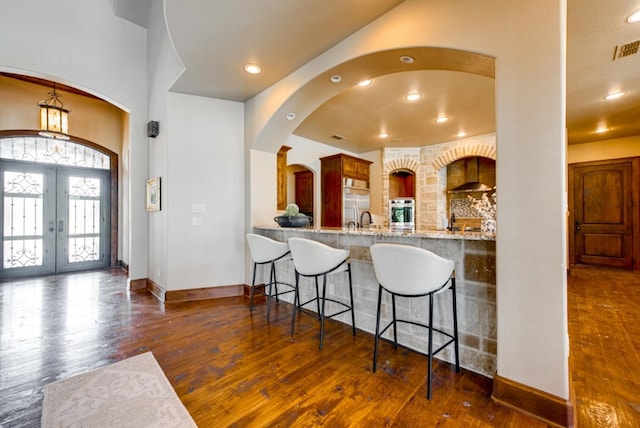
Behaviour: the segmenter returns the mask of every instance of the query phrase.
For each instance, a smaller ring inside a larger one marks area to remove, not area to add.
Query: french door
[[[107,267],[110,261],[110,171],[97,169],[50,165],[25,162],[0,160],[0,177],[2,186],[0,231],[2,236],[0,278],[13,278],[22,276],[41,275]]]

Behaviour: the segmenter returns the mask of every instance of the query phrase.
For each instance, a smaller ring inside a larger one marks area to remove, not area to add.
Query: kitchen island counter
[[[356,327],[370,333],[375,332],[375,324],[378,289],[369,249],[375,243],[395,243],[415,246],[429,250],[443,257],[454,260],[456,268],[456,283],[458,302],[458,319],[460,350],[460,360],[462,367],[489,377],[495,373],[497,348],[496,335],[495,236],[478,232],[451,232],[447,230],[427,230],[411,232],[382,229],[310,228],[283,228],[275,226],[253,226],[253,232],[283,242],[294,236],[319,241],[336,248],[349,249],[351,260],[355,307]],[[425,353],[427,349],[427,332],[411,326],[398,326],[399,343]],[[435,302],[434,322],[450,332],[452,328],[451,292],[438,295]],[[397,299],[398,311],[408,311],[426,321],[428,314],[428,307],[426,299]],[[330,275],[327,296],[341,300],[348,299],[348,286],[346,275]],[[290,260],[277,263],[277,273],[280,281],[295,283],[293,264]],[[438,355],[440,359],[453,362],[453,351],[451,346]],[[310,296],[313,285],[303,280],[300,292]],[[390,298],[383,307],[383,319],[390,319]],[[350,318],[347,313],[336,317],[340,321],[350,325]],[[268,278],[268,272],[265,268],[261,273],[263,278]],[[289,296],[285,294],[284,299],[291,302]],[[438,337],[434,343],[441,343]]]
[[[255,229],[264,230],[285,230],[291,232],[298,232],[310,234],[336,234],[355,235],[411,238],[409,237],[463,240],[480,240],[495,241],[495,234],[486,233],[475,231],[455,231],[430,229],[410,231],[399,230],[395,230],[387,228],[359,228],[317,227],[289,228],[282,228],[278,225],[255,226]]]

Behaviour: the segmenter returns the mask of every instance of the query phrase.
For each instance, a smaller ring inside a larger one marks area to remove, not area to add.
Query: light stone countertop
[[[253,228],[264,230],[286,230],[319,234],[363,235],[369,236],[400,237],[433,238],[438,239],[469,240],[476,240],[495,241],[495,234],[468,231],[462,232],[458,231],[452,232],[448,230],[422,230],[410,231],[394,230],[386,228],[361,228],[357,229],[341,228],[313,227],[292,228],[284,227],[284,228],[277,225],[258,225]]]

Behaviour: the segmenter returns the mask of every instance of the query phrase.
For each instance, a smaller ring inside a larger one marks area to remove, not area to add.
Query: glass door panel
[[[107,267],[109,262],[110,225],[109,198],[109,172],[105,171],[63,168],[58,173],[58,228],[57,232],[58,250],[58,272]]]
[[[47,190],[50,183],[55,182],[55,169],[50,167],[44,168],[28,164],[0,162],[0,172],[2,183],[2,246],[0,250],[2,257],[2,264],[0,270],[0,277],[11,277],[27,275],[41,275],[55,272],[54,241],[53,223],[45,225],[46,214],[54,208],[55,201],[49,194]]]

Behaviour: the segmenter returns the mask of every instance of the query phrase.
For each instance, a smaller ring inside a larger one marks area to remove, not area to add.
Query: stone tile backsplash
[[[462,199],[453,199],[450,201],[451,205],[450,207],[451,213],[455,215],[456,218],[482,218],[481,214],[472,206],[472,202],[467,198]]]

